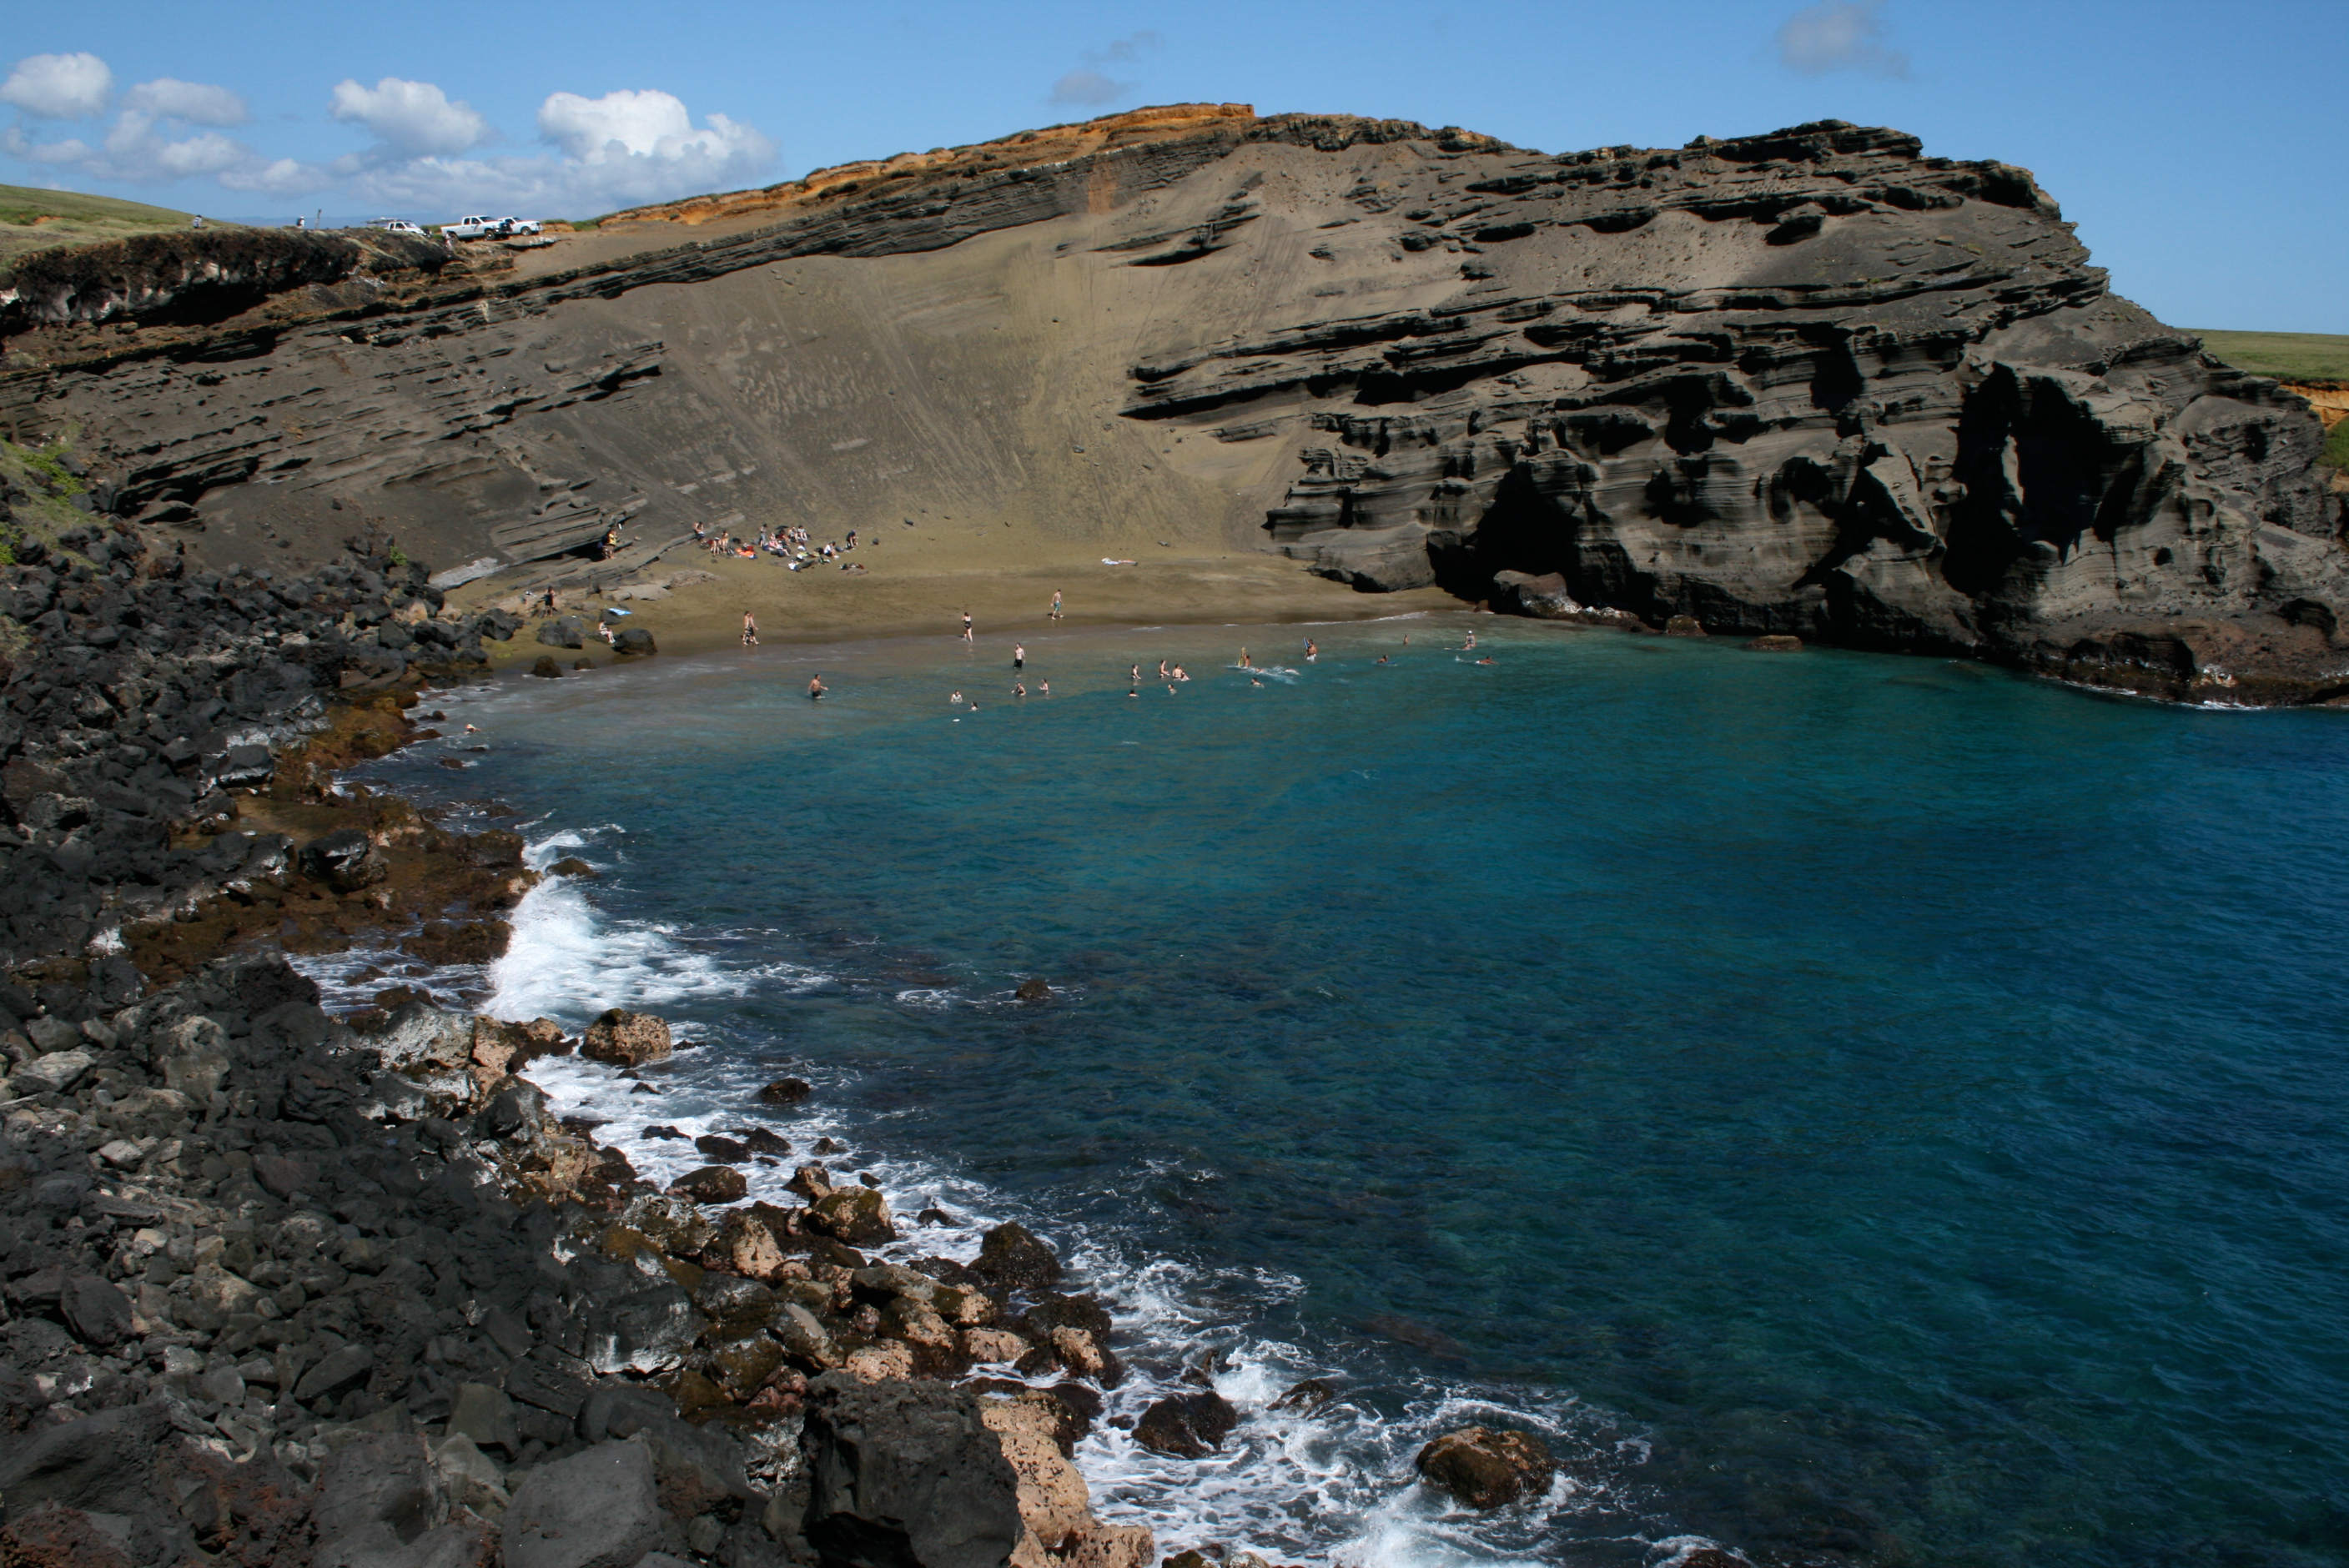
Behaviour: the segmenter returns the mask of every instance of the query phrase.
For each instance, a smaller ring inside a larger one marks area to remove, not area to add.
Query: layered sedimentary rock
[[[437,274],[451,258],[440,241],[373,230],[340,233],[231,228],[138,235],[103,243],[36,252],[18,258],[0,273],[0,329],[129,319],[159,324],[217,321],[297,288],[311,288],[317,306],[329,307],[368,304],[388,278],[412,273]]]
[[[367,519],[431,556],[532,581],[554,569],[625,573],[703,528],[784,524],[888,538],[893,569],[984,567],[1011,528],[1074,560],[1148,550],[1276,549],[1359,589],[1437,584],[1496,608],[1895,648],[1979,654],[2162,695],[2310,701],[2349,690],[2349,653],[2333,645],[2344,591],[2341,500],[2316,466],[2322,431],[2301,398],[2224,366],[2116,294],[2026,170],[1925,157],[1914,137],[1835,122],[1672,150],[1535,155],[1464,131],[1192,105],[821,173],[802,182],[633,213],[547,253],[582,263],[535,275],[414,283],[287,319],[11,342],[47,365],[0,383],[0,420],[24,438],[78,422],[120,510],[222,559],[299,557]],[[618,561],[586,562],[616,527]]]
[[[1278,404],[1321,437],[1268,529],[1288,552],[1367,588],[1442,585],[1542,614],[1623,610],[1653,624],[1688,615],[1713,629],[1921,650],[1996,651],[2147,690],[2258,680],[2326,693],[2341,676],[2330,637],[2343,581],[2342,505],[2315,465],[2322,432],[2301,398],[2221,365],[2109,291],[2051,201],[2020,169],[1923,158],[1915,138],[1831,122],[1739,140],[1539,158],[1491,155],[1347,193],[1385,244],[1459,257],[1459,291],[1433,307],[1332,319],[1134,367],[1136,418],[1185,418]]]

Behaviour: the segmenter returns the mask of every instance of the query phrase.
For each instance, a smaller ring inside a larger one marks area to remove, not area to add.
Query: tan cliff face
[[[859,531],[876,570],[948,571],[1271,549],[1365,589],[1429,584],[1507,603],[1528,575],[1579,605],[1868,645],[1981,650],[2044,663],[2125,625],[2268,614],[2320,673],[2343,593],[2340,505],[2314,471],[2319,422],[2274,383],[2235,374],[2115,295],[2026,170],[1924,157],[1913,137],[1834,122],[1680,149],[1535,155],[1457,129],[1185,105],[826,171],[775,188],[639,210],[523,259],[514,272],[391,290],[373,303],[69,342],[10,344],[57,363],[0,382],[0,421],[29,434],[78,422],[121,506],[213,556],[292,559],[373,523],[437,565],[494,556],[516,583],[621,525],[617,566],[554,562],[574,580],[637,564],[693,530]]]
[[[827,202],[942,176],[955,177],[1042,166],[1205,130],[1227,130],[1257,120],[1252,106],[1191,104],[1143,108],[1078,123],[1029,131],[989,142],[833,166],[774,186],[624,210],[601,220],[604,226],[671,222],[694,226],[750,214],[775,222]]]

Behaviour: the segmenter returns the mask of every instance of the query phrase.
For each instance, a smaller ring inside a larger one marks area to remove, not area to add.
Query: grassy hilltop
[[[2189,329],[2200,334],[2209,353],[2240,370],[2293,382],[2349,381],[2349,335],[2306,333],[2234,332]]]
[[[155,232],[185,230],[192,220],[190,213],[114,199],[72,192],[0,185],[0,266],[28,252],[62,246],[88,244]]]

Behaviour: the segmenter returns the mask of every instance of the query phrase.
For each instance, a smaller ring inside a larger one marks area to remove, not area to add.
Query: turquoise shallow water
[[[657,1005],[709,1043],[682,1060],[658,1119],[740,1125],[740,1088],[788,1064],[823,1087],[817,1119],[909,1200],[932,1192],[966,1217],[1028,1216],[1112,1280],[1136,1325],[1128,1408],[1207,1345],[1251,1419],[1231,1458],[1189,1471],[1104,1433],[1081,1456],[1106,1507],[1155,1522],[1168,1549],[1201,1538],[1367,1562],[1657,1563],[1707,1537],[1765,1563],[2302,1564],[2349,1562],[2349,1357],[2342,1332],[2349,1207],[2343,934],[2349,926],[2349,722],[2333,714],[2201,713],[2106,700],[1959,665],[1814,652],[1792,657],[1468,616],[1314,629],[1322,657],[1302,664],[1299,628],[1137,631],[1030,640],[1028,677],[1058,695],[1009,700],[1009,639],[782,649],[470,694],[447,706],[491,747],[452,775],[429,743],[378,771],[421,793],[503,799],[530,814],[542,861],[576,849],[606,874],[535,893],[492,985],[502,1010],[573,1016],[632,998]],[[1538,1505],[1469,1521],[1416,1494],[1408,1459],[1433,1423],[1478,1412],[1525,1419],[1552,1439],[1568,1478]],[[1347,1398],[1313,1421],[1265,1411],[1266,1396],[1309,1371],[1338,1381]],[[648,1105],[574,1068],[562,1092],[628,1130]],[[1127,697],[1126,665],[1164,655],[1195,678]],[[1229,667],[1240,644],[1294,672],[1256,686]],[[1495,665],[1442,652],[1471,625]],[[1009,1000],[1029,975],[1059,991],[1041,1007]],[[799,695],[815,666],[836,692],[821,708]],[[957,686],[983,704],[957,721],[944,698]],[[967,1252],[967,1230],[910,1248]]]

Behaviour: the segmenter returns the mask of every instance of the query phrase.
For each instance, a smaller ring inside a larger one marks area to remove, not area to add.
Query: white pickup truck
[[[538,221],[523,220],[510,216],[502,218],[484,215],[462,217],[454,223],[443,225],[441,232],[452,238],[462,240],[504,237],[519,234],[538,234],[543,227]]]

